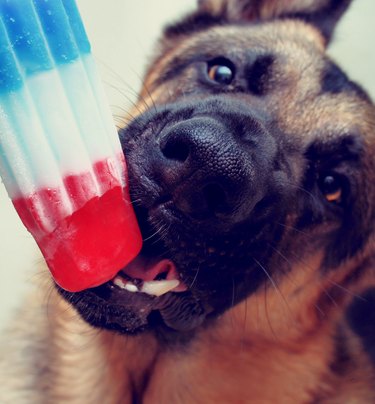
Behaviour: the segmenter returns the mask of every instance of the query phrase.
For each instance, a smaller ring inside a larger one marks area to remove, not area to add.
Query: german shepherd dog
[[[128,164],[131,193],[145,242],[140,256],[111,281],[99,287],[74,294],[55,288],[46,299],[46,287],[41,286],[17,318],[17,323],[4,348],[0,399],[1,403],[149,403],[153,404],[220,403],[375,403],[375,108],[368,96],[324,54],[335,25],[351,1],[347,0],[200,0],[196,11],[166,29],[147,73],[137,107],[131,112],[132,120],[120,133]]]

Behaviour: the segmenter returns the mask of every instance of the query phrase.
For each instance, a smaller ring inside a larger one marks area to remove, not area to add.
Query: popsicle
[[[140,251],[142,239],[130,200],[125,162],[122,150],[96,69],[87,36],[75,0],[0,0],[0,174],[10,197],[21,219],[36,241],[56,282],[64,289],[74,292],[99,285],[113,278],[117,272],[133,259]]]

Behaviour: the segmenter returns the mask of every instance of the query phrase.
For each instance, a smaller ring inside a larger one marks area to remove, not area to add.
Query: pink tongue
[[[146,281],[151,281],[155,279],[159,274],[166,273],[166,280],[178,279],[178,276],[176,268],[174,264],[171,260],[167,259],[158,260],[154,259],[149,259],[142,257],[137,257],[121,271],[132,278],[140,279]]]

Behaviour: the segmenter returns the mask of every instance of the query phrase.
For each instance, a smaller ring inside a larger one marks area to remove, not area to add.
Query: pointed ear
[[[325,38],[327,43],[330,41],[336,24],[351,2],[351,0],[198,0],[199,8],[201,12],[216,16],[231,22],[238,22],[251,21],[256,22],[284,18],[293,18],[301,20],[313,25],[318,28]]]

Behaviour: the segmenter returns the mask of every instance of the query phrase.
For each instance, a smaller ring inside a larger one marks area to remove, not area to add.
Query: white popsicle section
[[[96,65],[92,56],[90,55],[84,55],[81,57],[86,69],[86,70],[91,86],[100,116],[105,127],[105,131],[107,135],[109,143],[111,144],[113,154],[117,156],[122,154],[122,148],[119,139],[118,134],[113,122],[112,115],[102,84],[99,79],[99,76]],[[118,177],[121,181],[123,187],[125,187],[125,182],[124,169],[121,164],[123,163],[116,159],[115,167],[118,174]]]
[[[60,81],[57,70],[52,70],[31,75],[26,79],[25,84],[34,103],[41,126],[41,131],[38,135],[47,141],[49,148],[45,148],[39,152],[40,159],[56,158],[55,159],[60,171],[47,183],[42,181],[44,178],[42,171],[37,171],[36,178],[38,188],[54,187],[59,185],[59,179],[70,173],[76,174],[91,170],[91,162],[80,129],[72,108],[65,93],[64,86],[70,86],[75,84],[68,81]],[[82,117],[82,119],[87,119],[87,117]]]
[[[35,192],[42,184],[48,187],[62,187],[62,181],[60,171],[55,157],[50,146],[50,143],[45,135],[43,127],[39,116],[28,91],[25,86],[16,92],[2,95],[0,109],[1,119],[0,141],[2,149],[5,165],[0,162],[1,172],[4,173],[3,179],[9,194],[12,199],[25,195],[29,195]]]
[[[75,121],[80,132],[80,136],[87,149],[89,155],[89,159],[93,162],[103,159],[104,156],[109,156],[113,154],[112,145],[105,135],[105,125],[102,119],[102,115],[99,109],[96,100],[96,95],[92,91],[88,76],[85,71],[83,63],[79,59],[77,62],[59,66],[58,70],[62,83],[69,83],[69,85],[65,84],[64,88],[67,100],[74,115]],[[112,128],[114,127],[112,121]]]
[[[90,55],[85,55],[85,65],[80,58],[75,61],[48,71],[38,72],[27,77],[22,88],[14,92],[1,95],[1,143],[5,156],[12,156],[11,160],[5,159],[6,163],[1,164],[1,171],[9,193],[12,198],[29,195],[39,188],[60,188],[62,184],[61,179],[66,176],[90,172],[97,187],[95,194],[101,195],[101,189],[92,170],[93,164],[99,161],[108,160],[114,164],[117,178],[123,183],[123,170],[118,159],[121,152],[121,146],[102,90],[95,71],[87,71],[95,68]]]
[[[21,156],[22,153],[16,139],[12,137],[14,130],[9,121],[9,117],[3,106],[0,103],[0,176],[6,187],[7,187],[8,193],[14,195],[21,194],[21,189],[26,189],[31,186],[32,182],[31,178],[29,178],[29,167],[27,167],[26,163],[22,161],[22,165],[17,167],[15,162],[10,162],[9,159],[11,155]],[[13,174],[13,170],[19,173],[18,178]]]

